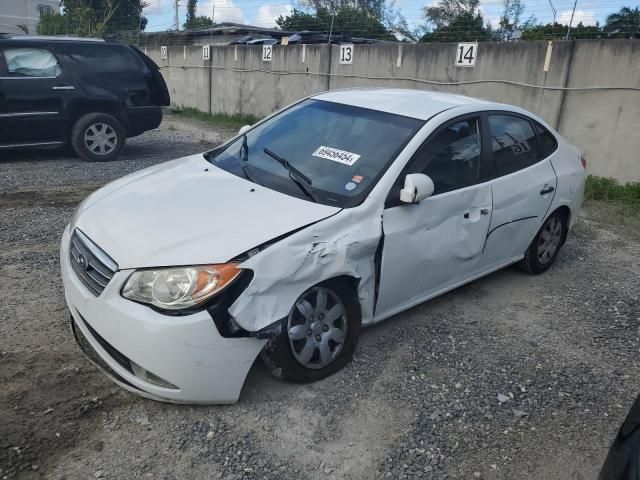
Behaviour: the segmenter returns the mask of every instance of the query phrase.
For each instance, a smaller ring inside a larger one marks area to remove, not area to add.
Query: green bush
[[[632,182],[622,185],[616,179],[594,176],[590,175],[587,179],[585,191],[585,200],[597,200],[612,203],[622,204],[634,207],[640,209],[640,182]]]

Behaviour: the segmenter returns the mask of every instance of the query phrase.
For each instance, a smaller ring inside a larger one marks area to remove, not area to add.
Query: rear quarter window
[[[538,136],[539,141],[540,159],[545,158],[552,154],[558,147],[557,141],[554,135],[537,122],[534,122],[536,132]]]
[[[71,45],[66,48],[66,52],[75,62],[80,69],[80,74],[98,75],[119,72],[141,71],[147,69],[144,64],[128,47],[120,45],[91,44],[89,45]]]

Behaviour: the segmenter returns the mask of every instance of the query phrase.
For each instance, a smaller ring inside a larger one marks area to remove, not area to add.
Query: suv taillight
[[[587,162],[586,158],[582,155],[581,156],[581,163],[584,169],[586,170],[587,166]]]

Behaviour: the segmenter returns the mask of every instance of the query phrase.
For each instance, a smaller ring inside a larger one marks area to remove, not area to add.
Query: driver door
[[[481,118],[473,115],[456,119],[440,128],[420,147],[392,190],[383,214],[384,239],[381,262],[380,280],[375,316],[387,316],[423,301],[471,277],[483,269],[483,249],[491,220],[492,202],[491,184],[485,180],[487,176],[482,159],[486,148],[481,141]],[[417,204],[404,204],[399,202],[399,191],[407,173],[425,173],[434,181],[434,194]]]

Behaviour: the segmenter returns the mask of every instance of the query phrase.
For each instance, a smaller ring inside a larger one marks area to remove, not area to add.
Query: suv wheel
[[[72,129],[71,136],[71,143],[76,153],[85,160],[92,161],[108,161],[113,160],[118,157],[126,142],[126,136],[124,128],[120,122],[112,116],[102,113],[91,113],[82,116],[77,120]]]
[[[350,361],[358,341],[361,325],[360,309],[357,297],[351,286],[345,280],[331,280],[310,288],[297,299],[287,318],[283,319],[280,333],[267,344],[261,354],[263,361],[272,374],[277,378],[284,380],[303,383],[319,380],[335,373]]]

